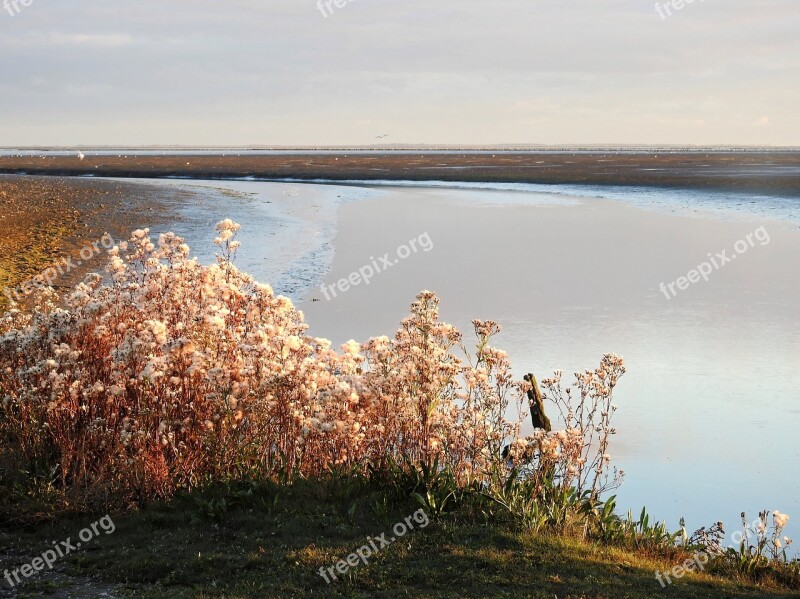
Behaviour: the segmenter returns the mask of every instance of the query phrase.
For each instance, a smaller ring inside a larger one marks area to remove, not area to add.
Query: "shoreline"
[[[195,154],[155,155],[130,153],[126,155],[88,154],[81,160],[77,154],[0,156],[0,174],[76,177],[231,180],[239,179],[282,182],[319,181],[331,182],[392,180],[497,183],[565,184],[583,186],[599,185],[714,190],[800,198],[800,153],[791,151],[707,152],[660,153],[656,151],[637,153],[593,152],[580,153],[526,152],[469,153],[420,150],[420,153],[350,152],[263,154]]]

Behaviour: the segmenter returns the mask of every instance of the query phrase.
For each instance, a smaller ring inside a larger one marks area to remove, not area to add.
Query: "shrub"
[[[388,460],[431,468],[434,463],[450,469],[461,480],[483,479],[500,461],[501,448],[518,435],[519,422],[505,419],[511,403],[520,406],[525,384],[513,383],[506,354],[488,344],[499,328],[495,323],[474,321],[477,351],[463,361],[452,352],[463,340],[456,328],[438,321],[438,298],[431,292],[421,292],[393,340],[383,336],[360,345],[351,340],[336,352],[327,340],[307,336],[303,316],[287,298],[276,296],[268,285],[260,284],[234,266],[238,225],[227,219],[216,226],[220,251],[215,263],[205,267],[189,257],[189,247],[173,233],[161,235],[156,245],[145,228],[109,251],[108,277],[92,274],[62,301],[50,288],[38,292],[31,310],[7,312],[0,325],[0,430],[6,457],[30,472],[53,472],[54,483],[76,507],[115,501],[134,502],[163,497],[213,481],[286,475],[319,476],[334,467],[365,472],[370,465],[385,465]]]

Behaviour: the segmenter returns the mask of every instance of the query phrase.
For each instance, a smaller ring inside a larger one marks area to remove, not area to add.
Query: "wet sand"
[[[517,182],[547,184],[613,185],[732,190],[753,193],[800,197],[800,151],[643,153],[603,152],[500,152],[496,153],[420,152],[347,152],[223,155],[199,154],[169,155],[98,155],[87,151],[84,161],[76,155],[0,156],[0,173],[41,175],[117,177],[121,178],[180,177],[199,179],[252,178],[269,180],[286,179],[451,181],[474,182]]]
[[[133,229],[170,222],[175,217],[172,203],[192,195],[178,190],[161,190],[154,187],[108,181],[39,177],[0,176],[0,290],[12,289],[17,290],[19,285],[68,257],[76,257],[82,249],[99,240],[107,233],[115,240],[127,239]],[[58,289],[71,287],[90,271],[101,271],[104,265],[104,255],[95,255],[92,259],[59,276],[53,286]],[[7,293],[0,291],[0,308],[8,304]]]

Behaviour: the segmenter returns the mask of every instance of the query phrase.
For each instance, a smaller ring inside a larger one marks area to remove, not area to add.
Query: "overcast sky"
[[[651,0],[352,0],[324,17],[315,0],[34,0],[25,8],[19,0],[19,9],[0,8],[0,145],[145,144],[241,145],[371,144],[383,133],[387,143],[491,144],[496,143],[569,144],[598,143],[745,144],[800,145],[800,0],[696,0],[662,19]]]

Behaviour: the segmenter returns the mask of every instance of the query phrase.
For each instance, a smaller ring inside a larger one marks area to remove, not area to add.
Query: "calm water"
[[[569,373],[596,365],[604,352],[623,354],[630,370],[618,389],[618,434],[611,452],[627,478],[618,493],[622,509],[643,507],[675,529],[682,515],[692,529],[721,519],[732,533],[745,509],[752,520],[760,509],[779,510],[793,517],[787,534],[800,538],[800,502],[798,495],[800,400],[800,211],[797,200],[655,190],[594,189],[595,199],[570,188],[547,192],[523,186],[338,186],[216,181],[171,184],[200,188],[206,201],[185,211],[183,221],[175,226],[204,260],[212,257],[210,226],[227,215],[244,224],[239,266],[294,298],[305,312],[314,334],[339,342],[393,332],[416,291],[431,287],[442,296],[443,317],[466,330],[471,317],[498,319],[505,329],[495,344],[509,352],[518,374],[531,370],[541,378],[560,368]],[[436,247],[332,302],[320,301],[319,283],[350,272],[422,231],[428,231]],[[770,234],[770,244],[752,247],[747,254],[668,302],[658,289],[658,283],[672,281],[706,259],[708,252],[730,251],[735,242],[762,225]]]

